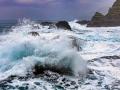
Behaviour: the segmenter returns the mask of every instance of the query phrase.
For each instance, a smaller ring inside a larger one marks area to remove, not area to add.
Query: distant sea
[[[9,31],[9,30],[11,27],[16,25],[17,24],[17,20],[0,20],[0,33],[3,33]]]

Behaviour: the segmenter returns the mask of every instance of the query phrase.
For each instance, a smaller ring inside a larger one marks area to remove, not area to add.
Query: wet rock
[[[41,22],[41,25],[44,26],[49,26],[49,28],[47,29],[56,28],[68,30],[71,30],[71,28],[68,22],[66,21],[58,21],[57,23],[53,22]]]
[[[75,89],[78,89],[78,86],[75,86]]]
[[[107,90],[111,90],[109,86],[110,85],[106,85],[103,87]]]
[[[89,79],[94,80],[98,79],[94,76],[90,76]]]
[[[21,85],[25,86],[29,86],[29,83],[24,83]]]
[[[90,69],[89,68],[88,73],[93,75],[93,73],[94,75],[93,70]]]
[[[20,90],[28,90],[28,87],[26,86],[27,87],[21,86],[17,88]]]
[[[67,84],[64,86],[69,87],[70,87],[70,84]]]
[[[102,86],[102,83],[104,82],[100,81],[98,82],[98,86]]]
[[[60,86],[61,85],[57,85],[55,86],[56,90],[65,90],[64,87]]]
[[[39,36],[39,33],[37,32],[33,32],[35,31],[27,33],[33,36]]]
[[[120,59],[120,56],[115,55],[113,56],[106,56],[100,58],[111,59]]]
[[[46,65],[48,64],[44,65],[44,66],[38,63],[38,65],[37,63],[33,69],[33,74],[36,76],[40,74],[43,74],[45,72],[43,71],[48,71],[49,70],[53,72],[54,72],[65,75],[73,75],[73,72],[71,68],[69,67],[58,67],[55,65],[56,66],[52,65],[54,66],[50,65]],[[63,60],[67,58],[66,56],[64,59],[63,57]],[[59,63],[63,63],[61,62],[63,61],[59,62]]]
[[[15,88],[15,87],[10,85],[6,85],[2,84],[4,85],[0,85],[0,90],[14,90]]]
[[[64,78],[61,80],[64,82],[67,80]]]
[[[34,84],[39,85],[41,84],[38,82],[34,82]]]
[[[68,30],[71,30],[71,28],[68,22],[66,21],[60,21],[56,23],[57,28]]]
[[[27,77],[14,76],[14,75],[7,78],[4,80],[0,81],[0,89],[1,87],[3,88],[12,87],[8,84],[13,83],[13,79],[14,80],[26,81],[30,78],[32,77],[26,76]]]
[[[0,86],[4,86],[5,85],[6,87],[7,83],[11,83],[12,81],[13,80],[17,77],[15,76],[11,76],[7,78],[7,79],[0,81]]]
[[[71,85],[75,85],[77,83],[75,81],[71,81]]]
[[[64,83],[69,82],[71,81],[66,78],[63,78],[62,81]]]
[[[90,82],[86,82],[88,83],[85,83],[85,85],[90,85]]]

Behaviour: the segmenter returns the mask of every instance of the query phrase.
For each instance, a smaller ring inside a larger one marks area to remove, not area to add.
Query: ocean
[[[120,88],[120,54],[119,56],[120,50],[120,27],[86,27],[86,25],[80,25],[74,21],[70,21],[69,24],[71,26],[72,30],[57,29],[56,27],[50,28],[48,26],[44,26],[37,22],[26,19],[20,21],[0,21],[0,78],[0,90],[119,90]],[[36,36],[31,34],[32,32],[36,32],[37,34]]]

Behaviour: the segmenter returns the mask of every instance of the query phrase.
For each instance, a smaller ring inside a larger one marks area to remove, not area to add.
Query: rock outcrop
[[[60,21],[56,23],[56,27],[61,29],[70,30],[71,30],[71,28],[68,22],[66,21]]]
[[[40,24],[43,26],[49,26],[48,30],[49,29],[55,28],[67,30],[71,30],[71,28],[68,22],[66,21],[60,21],[56,22],[41,22]]]
[[[112,9],[111,7],[106,15],[102,15],[101,13],[97,12],[95,14],[92,18],[90,22],[89,22],[87,26],[90,27],[105,27],[116,26],[120,26],[120,0],[115,0],[117,1],[113,4]]]
[[[37,32],[33,32],[35,31],[27,33],[33,36],[39,36],[39,33]]]

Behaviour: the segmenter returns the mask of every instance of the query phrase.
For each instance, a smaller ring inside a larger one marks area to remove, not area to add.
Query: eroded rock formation
[[[92,18],[90,24],[89,22],[88,27],[103,27],[116,26],[120,26],[120,0],[115,0],[117,1],[113,4],[112,9],[111,7],[106,15],[102,15],[101,13],[97,12],[95,14]]]
[[[66,21],[60,21],[56,23],[57,28],[68,30],[71,30],[71,28],[68,22]]]

